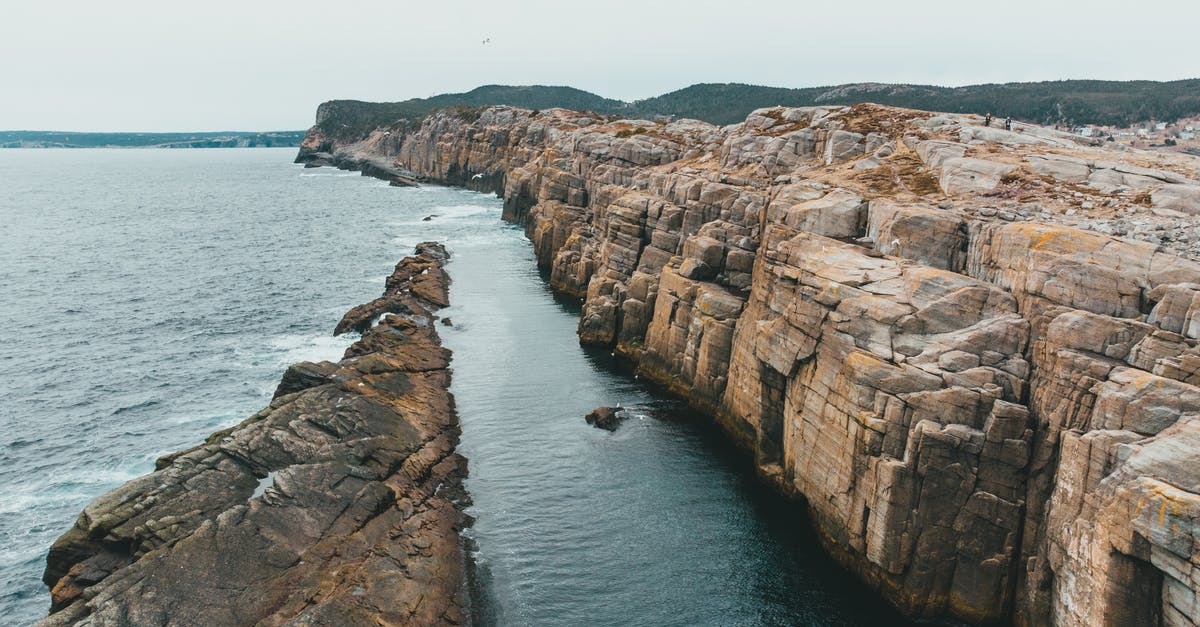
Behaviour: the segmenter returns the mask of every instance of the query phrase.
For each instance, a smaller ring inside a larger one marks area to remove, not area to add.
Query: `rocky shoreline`
[[[270,406],[234,427],[212,434],[203,445],[159,459],[156,472],[128,483],[88,504],[77,523],[50,550],[44,580],[52,590],[53,611],[40,625],[224,624],[461,624],[469,622],[465,585],[466,560],[459,531],[467,522],[462,482],[467,461],[455,453],[459,428],[450,391],[450,352],[440,345],[433,312],[447,304],[449,279],[442,268],[449,256],[440,244],[424,243],[396,266],[383,297],[350,311],[337,329],[362,331],[362,338],[349,348],[341,362],[297,363],[286,372]]]
[[[411,121],[356,137],[330,137],[312,128],[296,161],[350,168],[381,161],[411,177],[501,194],[505,219],[523,225],[554,290],[583,300],[580,341],[610,347],[721,423],[732,442],[752,453],[760,474],[783,493],[803,498],[829,552],[909,616],[984,623],[1200,625],[1200,325],[1200,159],[1118,149],[1048,129],[1018,124],[1013,131],[985,127],[979,117],[860,105],[756,110],[741,124],[719,127],[691,120],[653,123],[564,110],[530,111],[505,107],[434,112],[416,128]]]

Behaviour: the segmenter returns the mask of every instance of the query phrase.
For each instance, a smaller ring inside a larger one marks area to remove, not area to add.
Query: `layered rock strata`
[[[1200,323],[1200,162],[1192,158],[1107,148],[1094,140],[1018,123],[1012,131],[986,127],[980,117],[861,106],[756,110],[743,123],[721,128],[697,121],[628,120],[563,110],[534,112],[504,107],[433,114],[402,138],[383,128],[342,146],[311,130],[298,159],[349,163],[367,153],[428,179],[502,194],[506,219],[523,225],[554,290],[583,300],[579,332],[584,343],[610,346],[717,420],[779,490],[805,499],[827,550],[911,616],[1030,625],[1200,624]]]
[[[89,504],[73,527],[51,547],[44,579],[52,587],[53,611],[42,625],[242,625],[461,624],[467,619],[463,593],[463,556],[458,532],[464,522],[461,482],[466,462],[454,452],[459,431],[448,386],[450,352],[441,347],[431,312],[446,303],[448,281],[441,269],[448,256],[439,244],[421,244],[416,255],[399,262],[382,300],[347,313],[348,326],[363,329],[363,337],[349,348],[341,362],[300,363],[288,369],[270,406],[236,426],[213,434],[203,445],[159,459],[156,471],[119,488]]]

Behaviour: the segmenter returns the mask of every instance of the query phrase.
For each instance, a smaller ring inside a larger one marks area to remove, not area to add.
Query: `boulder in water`
[[[618,407],[613,407],[603,406],[597,408],[584,417],[587,423],[593,426],[610,431],[615,431],[624,419],[623,410]]]

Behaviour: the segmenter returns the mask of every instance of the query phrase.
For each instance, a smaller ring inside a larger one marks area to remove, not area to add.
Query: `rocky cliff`
[[[463,557],[458,532],[464,521],[461,482],[466,462],[454,453],[459,431],[448,388],[450,355],[434,331],[432,311],[446,303],[448,281],[441,268],[448,256],[439,244],[421,244],[415,255],[399,262],[382,298],[349,312],[341,327],[364,330],[340,362],[300,363],[287,370],[270,406],[238,425],[212,435],[203,445],[159,459],[156,472],[127,484],[89,504],[74,527],[51,547],[44,579],[52,589],[53,609],[42,625],[370,625],[458,624],[466,621],[463,591]]]
[[[861,105],[850,107],[761,109],[737,125],[718,127],[696,121],[648,122],[561,110],[535,112],[505,107],[434,113],[416,130],[396,134],[381,129],[353,141],[331,141],[314,127],[297,160],[351,167],[370,159],[422,178],[502,194],[505,218],[524,226],[555,291],[582,299],[581,341],[610,346],[719,422],[781,492],[804,498],[829,552],[911,616],[1026,625],[1200,624],[1200,323],[1200,162],[1194,159],[1111,149],[1086,139],[1020,123],[1010,130],[984,126],[982,118]]]

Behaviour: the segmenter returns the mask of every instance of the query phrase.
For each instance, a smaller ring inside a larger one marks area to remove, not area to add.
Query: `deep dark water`
[[[508,625],[892,625],[901,621],[819,551],[798,508],[760,489],[744,459],[704,419],[632,378],[605,352],[586,351],[577,344],[575,306],[556,301],[537,272],[531,249],[520,230],[499,221],[499,199],[448,188],[400,189],[336,170],[301,170],[284,148],[198,151],[0,151],[0,292],[0,491],[0,624],[28,624],[45,614],[49,597],[39,580],[46,550],[90,499],[151,468],[157,455],[194,445],[214,430],[241,420],[266,404],[284,366],[299,359],[337,358],[350,340],[330,339],[329,333],[344,310],[376,296],[396,260],[420,241],[437,238],[452,249],[452,327],[438,327],[455,356],[453,388],[463,427],[461,450],[468,458],[479,623]],[[587,426],[582,416],[598,405],[619,403],[635,415],[613,434]]]

